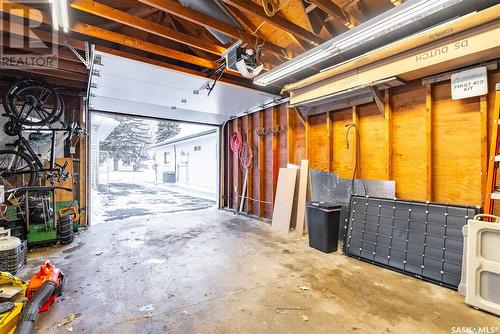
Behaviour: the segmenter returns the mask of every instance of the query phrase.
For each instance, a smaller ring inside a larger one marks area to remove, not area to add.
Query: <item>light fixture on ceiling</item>
[[[58,31],[61,26],[65,34],[69,31],[69,20],[67,0],[48,0],[50,1],[52,16],[53,29]]]
[[[380,37],[409,25],[410,24],[457,4],[468,0],[409,0],[403,4],[364,23],[341,35],[332,39],[301,55],[255,78],[254,83],[261,86],[265,86],[283,79],[313,65],[317,64],[336,55],[340,54]]]

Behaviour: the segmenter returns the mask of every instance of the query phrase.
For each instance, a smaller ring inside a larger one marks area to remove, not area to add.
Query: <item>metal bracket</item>
[[[377,87],[371,86],[371,90],[373,95],[373,97],[382,116],[385,116],[385,104],[384,99]]]
[[[85,66],[88,69],[90,69],[90,49],[89,42],[85,42],[85,59],[81,56],[75,48],[66,40],[64,40],[64,43],[77,57]]]

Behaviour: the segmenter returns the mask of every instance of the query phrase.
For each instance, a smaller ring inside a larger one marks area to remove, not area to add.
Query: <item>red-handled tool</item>
[[[26,296],[28,300],[24,308],[21,320],[18,325],[15,331],[16,334],[27,334],[32,332],[39,313],[49,310],[50,307],[62,293],[64,282],[64,275],[62,271],[54,266],[49,260],[42,262],[39,272],[31,277],[26,292]]]

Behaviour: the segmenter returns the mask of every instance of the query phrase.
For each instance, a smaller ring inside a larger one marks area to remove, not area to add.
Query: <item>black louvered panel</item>
[[[350,256],[450,287],[457,288],[460,282],[463,246],[462,227],[466,224],[467,220],[480,212],[479,208],[432,203],[406,201],[373,197],[351,196],[351,209],[346,238],[344,242],[344,253]]]

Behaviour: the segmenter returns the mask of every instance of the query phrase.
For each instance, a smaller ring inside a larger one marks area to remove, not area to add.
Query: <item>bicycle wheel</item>
[[[17,122],[26,125],[43,125],[50,121],[60,110],[61,107],[60,98],[56,91],[50,86],[40,81],[28,80],[13,83],[6,96],[6,101],[8,105],[6,109],[8,113],[14,116]]]
[[[27,86],[32,84],[36,81],[29,79],[25,79],[27,80],[20,80],[16,81],[9,86],[3,99],[2,102],[4,109],[7,114],[12,115],[12,112],[10,108],[10,101],[12,98],[13,93],[19,89],[19,88]]]
[[[6,191],[10,189],[27,186],[32,186],[35,182],[37,173],[30,157],[26,154],[22,152],[11,150],[0,150],[0,178],[4,185]]]
[[[55,124],[53,123],[60,122],[61,124],[65,124],[66,108],[64,100],[61,95],[58,94],[59,100],[59,108],[55,115],[54,115],[50,121],[50,124]],[[57,93],[57,88],[56,91]]]

